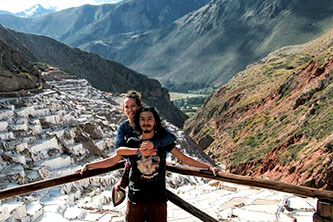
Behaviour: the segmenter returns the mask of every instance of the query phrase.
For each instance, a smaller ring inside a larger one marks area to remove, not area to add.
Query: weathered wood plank
[[[265,188],[279,191],[286,192],[309,197],[317,198],[324,201],[333,202],[333,192],[329,191],[321,190],[302,186],[298,186],[275,181],[265,180],[249,177],[219,172],[217,176],[214,176],[209,170],[192,167],[178,166],[168,163],[167,166],[167,170],[171,172],[187,175],[197,176],[207,178],[238,184],[257,187]],[[82,175],[77,173],[41,181],[7,189],[0,191],[0,200],[15,196],[20,195],[55,186],[83,179],[105,173],[124,167],[124,161],[114,166],[109,168],[101,169],[95,169],[87,171]]]
[[[0,191],[0,200],[6,199],[12,197],[19,195],[21,195],[48,188],[80,180],[95,176],[101,174],[102,174],[119,169],[124,167],[124,162],[121,162],[111,167],[102,169],[93,169],[86,171],[82,176],[80,173],[76,173],[72,174],[49,179],[35,182],[33,183],[26,184],[11,188],[5,189]]]
[[[232,174],[220,172],[215,177],[212,172],[205,169],[201,169],[199,168],[175,165],[168,163],[167,168],[168,171],[185,175],[197,176],[206,178],[210,178],[216,180],[228,182],[236,184],[265,188],[278,191],[286,192],[308,197],[317,198],[323,200],[327,200],[331,202],[333,201],[333,192],[331,191],[322,190],[308,187],[302,186],[293,185],[275,181],[259,179],[251,177]]]

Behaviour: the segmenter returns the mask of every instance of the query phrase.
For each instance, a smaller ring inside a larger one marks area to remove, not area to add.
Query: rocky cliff
[[[283,48],[278,50],[239,73],[233,79],[211,95],[205,102],[201,108],[190,120],[186,122],[185,129],[214,159],[226,164],[230,172],[247,175],[268,177],[273,180],[278,180],[294,184],[298,184],[332,190],[333,186],[333,133],[333,115],[332,111],[333,97],[333,59],[332,55],[333,35],[333,29],[326,34],[315,40],[306,44]]]

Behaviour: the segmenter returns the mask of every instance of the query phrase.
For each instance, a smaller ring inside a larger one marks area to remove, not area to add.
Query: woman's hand
[[[142,156],[149,156],[156,155],[156,150],[152,149],[144,148],[139,148],[140,153],[141,151]]]
[[[154,148],[154,144],[150,141],[147,140],[142,142],[139,148],[140,151],[143,156],[151,156],[156,154],[156,150]]]
[[[154,144],[150,141],[148,140],[146,140],[142,142],[140,146],[140,148],[150,150],[154,150]]]

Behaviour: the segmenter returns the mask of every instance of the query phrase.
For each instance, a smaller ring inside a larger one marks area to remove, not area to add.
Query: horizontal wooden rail
[[[43,189],[49,188],[55,186],[61,185],[67,183],[73,182],[95,176],[101,174],[116,170],[124,167],[124,161],[123,161],[111,167],[102,169],[93,169],[86,171],[82,176],[80,173],[76,173],[59,177],[36,182],[15,187],[6,189],[0,191],[0,200],[10,198],[18,195],[22,195],[26,194]],[[203,221],[212,222],[218,222],[218,221],[202,211],[187,202],[183,200],[175,194],[168,190],[167,191],[168,199],[173,203],[184,210],[195,216]]]
[[[21,195],[48,188],[80,180],[95,176],[101,174],[102,174],[119,169],[124,167],[124,161],[121,162],[113,166],[108,168],[98,169],[92,169],[85,172],[84,174],[76,173],[71,174],[54,178],[44,180],[22,185],[16,187],[5,189],[0,191],[0,200],[6,199],[12,197],[19,195]]]
[[[258,187],[263,188],[295,194],[308,197],[317,198],[323,200],[333,201],[333,191],[329,191],[323,190],[302,186],[293,185],[285,183],[275,181],[259,179],[250,177],[231,174],[220,172],[218,172],[218,175],[214,176],[212,172],[205,169],[203,169],[192,167],[181,166],[167,163],[167,169],[168,171],[185,175],[197,176],[222,181],[243,185]]]
[[[237,175],[220,172],[215,176],[209,170],[192,167],[181,166],[167,163],[167,169],[168,171],[185,175],[197,176],[207,178],[243,185],[265,188],[278,191],[286,192],[308,197],[317,198],[323,200],[333,201],[333,192],[331,191],[322,190],[303,186],[299,186],[273,181],[253,178],[251,177]],[[124,167],[124,162],[121,162],[111,167],[102,169],[94,169],[86,171],[83,175],[76,173],[59,177],[22,185],[16,187],[5,189],[0,191],[0,200],[6,199],[14,196],[21,195],[47,188],[63,184],[80,180],[115,170],[119,169]]]

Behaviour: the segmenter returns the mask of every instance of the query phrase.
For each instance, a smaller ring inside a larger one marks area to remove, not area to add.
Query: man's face
[[[153,131],[155,126],[155,119],[152,112],[148,111],[147,111],[140,113],[140,117],[139,122],[141,128],[144,133],[149,133]]]
[[[134,118],[135,114],[139,107],[137,105],[135,99],[130,98],[126,98],[124,101],[123,106],[124,113],[128,119],[132,119]]]

